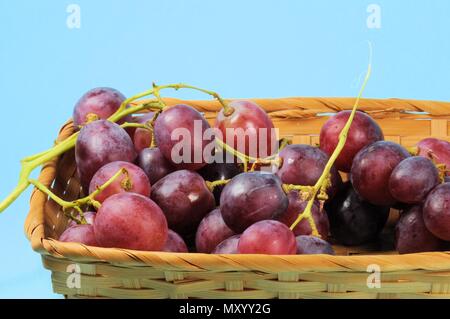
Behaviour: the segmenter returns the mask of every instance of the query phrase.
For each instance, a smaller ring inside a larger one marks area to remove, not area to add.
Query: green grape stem
[[[68,209],[77,207],[79,208],[84,205],[92,205],[97,208],[99,208],[101,204],[94,199],[98,195],[113,183],[119,176],[124,175],[129,175],[126,169],[122,168],[116,172],[113,176],[100,186],[96,188],[97,189],[87,196],[83,198],[72,201],[66,201],[62,199],[56,195],[47,187],[40,182],[36,180],[30,179],[29,183],[35,186],[37,189],[46,194],[59,205],[64,209]]]
[[[231,179],[227,179],[225,180],[207,181],[206,180],[206,184],[208,188],[212,193],[216,187],[220,186],[225,185],[231,181]]]
[[[285,193],[287,194],[292,191],[298,191],[299,193],[310,194],[311,194],[314,188],[313,186],[306,186],[290,184],[283,184],[282,187]],[[309,199],[309,195],[308,198],[306,199]]]
[[[244,168],[244,172],[248,172],[248,164],[253,163],[251,171],[253,171],[256,164],[267,164],[279,166],[281,161],[277,154],[264,158],[258,158],[252,157],[240,152],[227,144],[218,138],[216,138],[215,141],[219,148],[237,157],[243,164]],[[287,141],[286,144],[287,146]]]
[[[148,130],[150,130],[149,124],[148,126],[147,124],[135,123],[126,122],[120,125],[123,128],[142,128]]]
[[[148,123],[151,133],[151,137],[150,148],[154,148],[157,147],[156,142],[154,131],[154,124],[160,114],[163,110],[164,109],[159,109],[161,110],[156,111],[153,116],[151,120]]]
[[[312,189],[310,198],[304,210],[293,223],[290,228],[292,231],[303,219],[307,219],[311,227],[313,236],[321,237],[320,236],[312,216],[312,211],[311,209],[318,193],[326,188],[330,178],[330,172],[337,158],[344,147],[347,139],[348,133],[355,115],[361,98],[370,77],[371,72],[372,50],[371,44],[369,42],[370,55],[368,67],[364,81],[353,106],[352,111],[344,127],[340,133],[338,143],[335,149],[329,159],[324,169],[322,174]]]

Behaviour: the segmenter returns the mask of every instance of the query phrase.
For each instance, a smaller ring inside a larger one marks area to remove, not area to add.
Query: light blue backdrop
[[[19,159],[50,146],[60,126],[71,114],[73,105],[81,94],[94,86],[112,86],[129,95],[145,90],[154,81],[161,83],[184,82],[216,90],[227,97],[340,96],[355,96],[367,59],[367,39],[374,43],[374,72],[364,96],[450,100],[450,0],[402,0],[302,1],[298,0],[250,1],[231,0],[223,1],[192,0],[152,1],[74,0],[70,1],[40,0],[0,0],[0,108],[2,116],[0,127],[1,164],[0,175],[0,197],[5,196],[14,187],[19,169]],[[28,210],[29,190],[0,216],[0,297],[59,297],[52,293],[49,272],[43,269],[39,255],[33,252],[23,234],[23,223]],[[81,28],[70,29],[67,24],[67,7],[71,4],[80,5]],[[381,28],[367,28],[368,6],[374,2],[381,10]],[[201,95],[186,92],[176,95],[185,98],[197,98]]]

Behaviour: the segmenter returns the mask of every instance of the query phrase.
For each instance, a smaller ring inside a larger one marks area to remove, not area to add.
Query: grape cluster
[[[92,246],[185,253],[190,252],[221,254],[335,254],[332,244],[351,246],[367,244],[378,241],[387,222],[391,208],[401,208],[402,212],[395,229],[395,245],[400,254],[444,249],[450,240],[450,183],[446,183],[447,167],[450,163],[450,143],[431,138],[420,141],[414,149],[407,150],[403,146],[385,140],[381,127],[367,114],[356,110],[338,112],[327,121],[321,129],[319,146],[286,143],[277,140],[273,132],[274,126],[268,114],[254,102],[242,100],[226,102],[213,92],[184,85],[155,86],[150,91],[156,99],[136,106],[129,104],[146,94],[127,99],[118,91],[110,88],[97,88],[86,93],[76,104],[73,115],[76,134],[54,148],[62,152],[74,145],[78,179],[85,197],[66,203],[37,181],[27,180],[61,205],[69,220],[67,228],[58,239],[65,242],[76,242]],[[214,96],[223,105],[212,128],[203,115],[192,106],[181,104],[167,108],[159,93],[162,88],[192,88]],[[27,159],[32,164],[41,157]],[[41,155],[49,157],[54,150]],[[274,150],[274,143],[281,148]],[[219,135],[210,134],[211,129]]]

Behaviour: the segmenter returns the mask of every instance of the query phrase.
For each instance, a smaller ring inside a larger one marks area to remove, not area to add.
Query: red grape
[[[297,254],[324,254],[335,255],[334,249],[332,247],[328,242],[320,238],[313,236],[307,236],[303,235],[296,237],[297,247]]]
[[[151,146],[152,138],[152,133],[150,129],[144,128],[136,128],[134,131],[133,136],[133,140],[137,153],[141,152],[143,149],[148,148]],[[134,122],[141,124],[145,124],[153,119],[154,116],[154,112],[150,112],[134,119]]]
[[[217,246],[212,252],[212,254],[238,254],[238,245],[241,235],[235,235],[233,236],[228,238],[223,241],[219,244]]]
[[[235,234],[225,223],[223,220],[221,213],[219,209],[215,209],[204,217],[197,229],[196,238],[196,248],[197,252],[204,253],[211,253],[214,249],[219,243]]]
[[[185,105],[177,105],[163,111],[154,123],[154,131],[156,142],[164,157],[173,163],[179,169],[197,170],[206,165],[212,155],[213,146],[208,154],[207,146],[214,140],[214,136],[209,137],[203,136],[205,132],[210,126],[201,113],[189,106]]]
[[[179,235],[175,232],[169,229],[168,231],[168,235],[167,240],[163,249],[163,251],[168,252],[172,252],[187,253],[188,251],[186,244],[180,235]]]
[[[293,144],[285,147],[279,154],[282,159],[282,163],[276,174],[279,176],[283,183],[288,184],[311,186],[315,185],[322,173],[330,157],[318,148],[309,145]],[[330,172],[331,185],[327,192],[331,199],[341,185],[342,181],[338,172],[333,165],[333,167]]]
[[[423,211],[423,216],[425,224],[429,231],[439,238],[446,241],[450,241],[450,183],[443,183],[434,188],[427,197],[424,204]]]
[[[89,225],[93,225],[95,218],[96,213],[94,212],[85,212],[83,213],[86,223]],[[79,225],[76,221],[72,220],[70,220],[69,224],[68,222],[68,227],[70,227],[74,226]],[[77,218],[79,219],[81,218],[78,214]]]
[[[205,215],[213,209],[215,205],[213,194],[211,193],[202,177],[198,173],[186,170],[179,170],[167,175],[154,184],[152,190],[151,198],[161,207],[165,214],[170,228],[182,235],[188,235],[195,230]]]
[[[115,161],[120,161],[133,162],[136,157],[136,153],[131,139],[125,130],[116,124],[105,120],[99,120],[88,124],[82,128],[77,139],[75,149],[75,157],[81,184],[85,190],[88,190],[89,184],[93,176],[102,166]]]
[[[307,201],[300,199],[297,191],[291,191],[288,195],[289,204],[287,210],[278,217],[276,219],[289,227],[294,223],[298,216],[300,214],[304,211],[307,204]],[[317,229],[322,239],[326,240],[328,236],[329,232],[329,223],[327,214],[322,210],[321,212],[319,202],[316,201],[313,205],[311,209],[313,218],[315,222]],[[302,219],[293,230],[295,236],[304,235],[311,235],[312,231],[309,223],[307,219]]]
[[[226,185],[222,192],[220,200],[220,211],[225,222],[231,229],[237,233],[241,233],[248,227],[258,221],[274,218],[286,210],[288,204],[288,200],[282,188],[281,180],[275,175],[267,173],[257,172],[250,172],[237,175]]]
[[[362,112],[357,111],[351,125],[344,148],[342,150],[336,160],[335,165],[338,170],[345,172],[350,172],[353,159],[358,152],[365,147],[375,142],[385,140],[381,129],[377,123],[368,115]],[[339,136],[347,121],[352,111],[340,111],[340,112],[331,117],[322,127],[320,134],[320,147],[324,152],[330,156],[334,152],[339,140]]]
[[[137,193],[149,197],[151,189],[150,183],[148,178],[144,171],[136,165],[127,162],[119,161],[115,161],[107,164],[98,170],[90,182],[89,193],[94,192],[99,187],[107,182],[111,178],[121,169],[126,169],[126,173],[122,174],[117,178],[105,189],[94,198],[96,200],[102,203],[104,200],[113,195],[122,192],[128,192]]]
[[[363,244],[375,240],[385,225],[389,215],[390,207],[376,206],[364,200],[356,193],[348,181],[338,193],[333,200],[325,205],[325,209],[328,214],[331,232],[332,237],[342,244],[351,246]]]
[[[418,155],[421,156],[426,157],[430,159],[437,164],[444,164],[448,170],[450,167],[450,143],[447,141],[434,138],[427,138],[420,141],[417,145],[418,151]],[[449,173],[446,174],[449,175]]]
[[[422,214],[422,208],[419,206],[414,206],[401,214],[399,221],[397,223],[395,231],[396,243],[396,250],[401,254],[414,253],[432,251],[436,251],[440,249],[442,242],[427,229],[424,222]]]
[[[389,179],[393,170],[401,161],[410,156],[406,149],[396,143],[384,141],[374,143],[360,151],[354,158],[351,170],[351,179],[354,189],[366,200],[375,205],[389,206],[395,204],[396,200],[392,196],[389,191]]]
[[[264,220],[254,224],[246,229],[240,237],[238,245],[238,252],[244,254],[259,254],[282,255],[296,254],[297,248],[296,240],[293,232],[284,224],[273,220]]]
[[[73,117],[74,127],[76,130],[90,122],[100,119],[107,119],[117,111],[125,98],[120,92],[111,88],[101,87],[99,88],[94,88],[83,95],[76,104],[74,108]],[[127,117],[118,122],[122,123],[131,117]]]
[[[80,243],[91,246],[98,246],[94,233],[93,225],[76,225],[66,229],[59,238],[59,241],[66,242],[75,242]]]
[[[110,247],[151,251],[158,251],[162,250],[166,242],[168,235],[167,221],[160,207],[147,197],[133,193],[118,193],[105,200],[99,209],[94,224],[94,231],[97,242],[103,247]]]
[[[277,142],[273,124],[271,120],[265,111],[255,103],[251,101],[241,100],[229,102],[229,106],[234,109],[233,113],[225,116],[223,108],[217,115],[215,126],[222,132],[222,138],[224,142],[238,151],[247,155],[258,158],[266,157],[274,154],[277,150]]]
[[[137,161],[138,164],[143,170],[147,175],[150,181],[151,185],[153,185],[162,178],[175,170],[175,168],[172,163],[165,158],[161,153],[160,148],[146,148],[140,152]]]
[[[392,172],[389,181],[389,192],[395,199],[403,203],[412,204],[418,204],[422,202],[430,191],[440,182],[439,177],[439,173],[432,161],[426,158],[416,156],[407,158],[400,162]]]

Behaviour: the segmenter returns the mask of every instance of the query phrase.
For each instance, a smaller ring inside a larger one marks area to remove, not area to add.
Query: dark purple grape
[[[358,152],[365,147],[375,142],[384,140],[384,137],[380,127],[370,116],[362,112],[357,111],[351,125],[344,148],[342,150],[336,160],[335,165],[338,170],[345,172],[350,172],[353,159]],[[324,152],[330,156],[334,151],[338,143],[340,134],[346,123],[352,111],[340,111],[329,119],[322,127],[320,134],[320,147]]]
[[[407,158],[398,164],[391,174],[389,181],[389,191],[394,198],[402,203],[413,204],[418,204],[423,202],[429,192],[440,182],[439,177],[439,172],[433,163],[428,158],[415,156]]]
[[[220,211],[225,222],[231,229],[237,233],[241,233],[248,227],[258,221],[275,218],[280,214],[285,211],[288,205],[288,200],[282,188],[281,180],[275,175],[267,173],[257,172],[249,172],[237,175],[226,185],[222,192],[220,200]]]
[[[296,254],[297,248],[296,240],[293,232],[284,224],[273,220],[264,220],[256,223],[246,229],[240,237],[238,245],[238,252],[242,254],[258,254],[281,255],[285,255]]]
[[[395,204],[391,205],[391,208],[401,211],[405,211],[411,208],[413,208],[411,207],[415,205],[402,203],[400,202],[396,202]]]
[[[186,170],[180,170],[167,175],[153,185],[152,190],[151,198],[161,207],[165,214],[170,228],[183,236],[193,233],[205,215],[215,207],[215,203],[213,195],[207,186],[203,178],[198,173]]]
[[[77,139],[75,149],[75,157],[81,184],[87,192],[91,179],[98,170],[105,165],[112,162],[117,161],[133,162],[136,157],[136,153],[131,139],[125,130],[116,124],[105,120],[99,120],[88,124],[82,128]]]
[[[238,245],[241,235],[235,235],[231,237],[226,239],[219,244],[212,252],[212,254],[238,254]]]
[[[150,181],[151,185],[153,185],[162,178],[172,172],[176,170],[172,163],[165,158],[161,153],[160,148],[146,148],[140,152],[137,161],[138,164],[143,170],[147,175]]]
[[[289,204],[287,210],[280,215],[276,219],[289,227],[294,223],[298,216],[300,214],[304,211],[307,205],[307,201],[300,199],[297,191],[291,191],[288,195]],[[312,215],[316,225],[318,231],[322,239],[326,240],[329,234],[329,223],[327,214],[322,210],[321,212],[319,202],[315,202],[312,207]],[[311,235],[312,231],[309,223],[307,219],[302,219],[293,230],[295,236],[304,235]]]
[[[137,166],[131,163],[120,161],[115,161],[107,164],[98,170],[90,182],[89,193],[93,193],[98,188],[107,182],[121,169],[126,169],[126,173],[122,174],[117,178],[105,189],[94,198],[101,203],[107,198],[115,194],[122,192],[128,192],[137,193],[149,197],[151,189],[150,183],[147,176],[143,170]]]
[[[355,190],[366,200],[375,205],[389,206],[395,204],[396,200],[392,196],[389,191],[389,179],[394,169],[401,161],[410,156],[407,150],[395,143],[386,141],[381,141],[372,144],[359,152],[354,158],[351,173],[351,181]]]
[[[188,251],[186,244],[180,235],[179,235],[175,232],[169,229],[168,231],[168,235],[167,240],[163,249],[163,251],[168,252],[172,252],[187,253]]]
[[[74,242],[83,244],[91,246],[99,246],[97,242],[94,234],[94,230],[92,225],[76,225],[66,229],[59,238],[59,241],[66,242]]]
[[[83,95],[76,104],[73,113],[74,128],[76,130],[90,122],[101,119],[107,119],[117,111],[125,98],[120,92],[111,88],[102,87],[98,88],[94,88]],[[131,118],[127,117],[118,123],[123,123]]]
[[[425,201],[423,209],[423,216],[425,224],[429,231],[439,238],[446,241],[450,241],[450,183],[444,183],[439,185],[430,192]]]
[[[351,184],[348,181],[338,193],[333,200],[325,205],[325,209],[328,214],[330,225],[331,235],[339,243],[350,246],[359,245],[369,242],[377,238],[387,221],[389,215],[390,207],[376,206],[364,200],[356,193]]]
[[[279,154],[282,160],[281,166],[276,173],[280,178],[283,183],[308,186],[313,186],[321,176],[329,158],[323,151],[316,147],[308,145],[297,144],[293,144],[285,147]],[[342,184],[342,180],[337,170],[333,167],[330,173],[331,185],[327,192],[330,198],[332,198]]]
[[[297,247],[297,254],[324,254],[335,255],[334,249],[332,247],[328,242],[320,238],[313,236],[307,236],[303,235],[296,237]]]
[[[201,176],[207,181],[212,181],[210,182],[221,180],[228,180],[241,173],[242,171],[236,163],[222,163],[214,162],[207,165],[198,171]],[[220,196],[225,185],[221,185],[214,188],[213,192],[217,205],[221,204],[220,203]]]
[[[193,108],[187,105],[177,105],[167,109],[160,114],[154,124],[154,132],[157,145],[166,159],[170,161],[179,169],[197,170],[206,165],[212,155],[214,148],[213,146],[209,153],[206,149],[208,145],[213,145],[214,136],[206,137],[205,131],[211,127],[202,114]]]
[[[396,249],[400,254],[415,253],[431,251],[437,251],[441,248],[442,241],[433,235],[426,227],[423,219],[423,215],[421,206],[415,206],[404,212],[403,211],[398,222],[397,223],[395,231],[396,243]]]
[[[109,247],[151,251],[161,251],[165,245],[168,235],[167,221],[160,207],[147,197],[133,193],[118,193],[106,199],[98,210],[94,225],[94,231],[97,242],[103,247]]]
[[[211,253],[217,245],[226,239],[236,234],[227,226],[223,220],[221,213],[219,209],[215,209],[204,217],[197,229],[196,236],[196,248],[197,252],[202,253]]]

